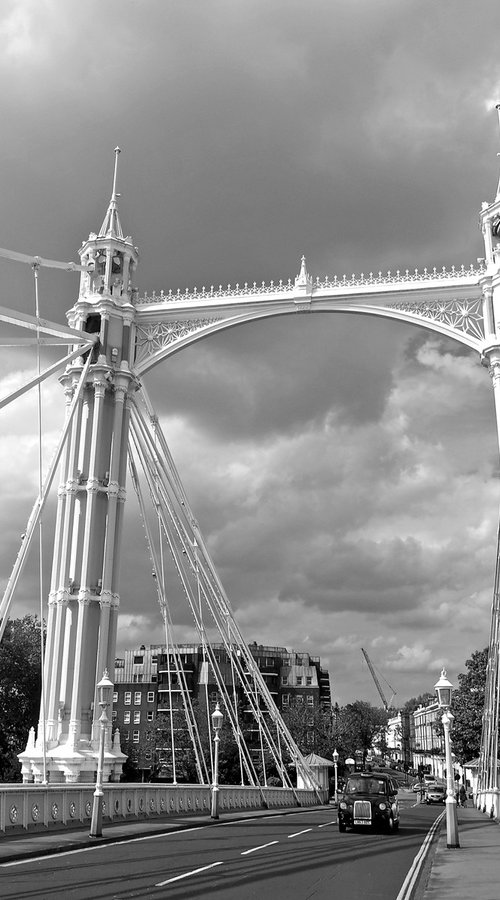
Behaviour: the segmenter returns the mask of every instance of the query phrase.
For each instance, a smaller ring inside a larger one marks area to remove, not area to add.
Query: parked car
[[[398,785],[396,781],[385,773],[371,773],[356,773],[348,777],[342,794],[339,800],[338,817],[339,832],[345,832],[347,828],[359,828],[377,827],[389,832],[398,831],[400,819],[399,807],[397,799]]]
[[[446,793],[446,787],[443,785],[437,784],[427,786],[425,798],[425,802],[429,804],[432,803],[445,803],[447,794]]]

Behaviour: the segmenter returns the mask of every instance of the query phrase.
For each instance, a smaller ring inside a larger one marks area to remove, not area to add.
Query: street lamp
[[[218,782],[219,752],[219,745],[220,737],[219,733],[223,722],[223,715],[220,709],[218,700],[215,709],[212,715],[212,725],[214,733],[214,765],[213,772],[212,795],[211,818],[215,819],[219,819],[218,808],[218,798],[219,786]]]
[[[338,802],[338,764],[339,754],[337,750],[335,749],[332,754],[334,766],[334,776],[335,792],[334,796],[335,804],[339,803]]]
[[[447,793],[446,802],[447,840],[447,848],[459,848],[457,809],[454,787],[451,750],[450,732],[454,717],[450,710],[453,686],[446,676],[446,672],[443,667],[439,681],[435,684],[439,708],[443,710],[442,721],[444,733],[446,764]]]
[[[104,751],[105,747],[106,729],[109,721],[106,712],[111,702],[113,689],[113,683],[110,681],[107,669],[105,669],[101,681],[97,684],[98,698],[98,702],[101,709],[101,714],[99,719],[100,731],[98,761],[96,780],[96,786],[93,798],[93,804],[90,834],[91,837],[100,837],[102,834],[102,805],[103,791],[102,787],[103,781]]]

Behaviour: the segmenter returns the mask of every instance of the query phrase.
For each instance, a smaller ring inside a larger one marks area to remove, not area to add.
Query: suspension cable
[[[43,571],[43,523],[41,513],[38,521],[39,541],[38,549],[39,553],[39,600],[40,622],[40,655],[41,677],[41,707],[42,771],[42,784],[47,785],[46,725],[46,696],[45,673],[44,618]],[[42,496],[43,482],[43,465],[42,432],[43,425],[42,412],[42,396],[41,381],[37,385],[37,413],[38,435],[38,495]],[[39,323],[40,317],[38,283],[38,264],[33,262],[34,284],[35,316],[37,321],[36,333],[37,339],[36,347],[37,375],[38,379],[41,374],[40,334]]]

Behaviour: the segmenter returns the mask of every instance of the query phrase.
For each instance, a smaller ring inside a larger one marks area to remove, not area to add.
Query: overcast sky
[[[140,249],[139,292],[296,277],[303,252],[313,276],[472,263],[483,254],[478,218],[481,202],[495,197],[500,144],[495,103],[500,97],[499,0],[208,0],[3,0],[0,11],[1,58],[0,246],[62,260],[77,259],[78,247],[102,222],[110,195],[115,145],[122,147],[118,178],[121,224]],[[366,648],[379,672],[397,690],[396,703],[433,688],[443,664],[454,682],[472,652],[488,644],[499,498],[499,466],[490,378],[474,353],[422,330],[380,319],[324,314],[259,321],[210,338],[163,362],[146,380],[189,495],[246,639],[308,651],[330,669],[335,700],[380,702],[359,648]],[[37,489],[35,399],[29,397],[1,413],[0,579],[6,584]],[[163,640],[154,586],[130,501],[122,582],[119,650]],[[41,271],[40,303],[42,316],[62,322],[78,291],[77,275]],[[1,305],[33,312],[32,274],[29,268],[1,260]],[[44,447],[48,465],[65,408],[58,382],[44,389]],[[33,357],[2,350],[0,395],[33,371]],[[10,611],[14,617],[36,608],[38,589],[31,564]],[[188,614],[178,610],[178,641],[193,637]]]

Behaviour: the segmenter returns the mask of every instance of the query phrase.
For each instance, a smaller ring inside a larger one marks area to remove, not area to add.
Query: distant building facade
[[[122,749],[146,780],[154,772],[168,777],[170,753],[169,742],[163,743],[159,735],[158,722],[179,713],[183,708],[183,689],[187,691],[192,702],[197,701],[201,706],[218,700],[218,689],[211,667],[207,664],[201,644],[177,645],[176,654],[161,645],[142,646],[137,649],[128,651],[115,661],[113,709],[113,730],[119,729]],[[312,710],[331,709],[331,693],[329,672],[321,666],[320,658],[311,656],[307,653],[252,642],[249,648],[270,693],[280,711],[285,712],[291,708],[302,706]],[[214,644],[212,650],[224,682],[228,686],[232,685],[233,677],[230,657],[224,644]],[[238,701],[249,720],[249,730],[255,729],[257,741],[257,727],[250,713],[242,687],[237,688]]]

